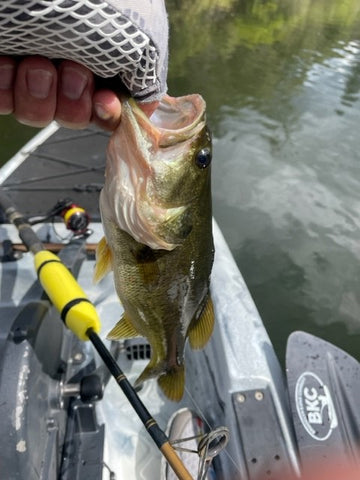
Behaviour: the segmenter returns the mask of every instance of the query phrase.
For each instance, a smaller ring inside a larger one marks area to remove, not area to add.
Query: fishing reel
[[[86,236],[90,233],[88,227],[91,219],[85,209],[74,203],[71,199],[66,198],[58,201],[55,206],[50,209],[45,215],[31,218],[29,221],[30,225],[43,222],[50,219],[54,219],[56,216],[60,216],[63,220],[67,229],[72,232],[75,237]]]
[[[65,208],[61,211],[60,215],[63,219],[67,229],[73,232],[77,236],[86,234],[90,220],[89,216],[85,210],[81,207],[73,203],[69,205],[65,206]]]

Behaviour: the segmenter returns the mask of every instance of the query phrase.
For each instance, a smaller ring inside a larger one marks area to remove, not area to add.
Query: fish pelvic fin
[[[215,318],[213,304],[210,296],[209,296],[205,306],[199,318],[192,321],[189,327],[188,334],[189,342],[192,349],[202,349],[206,345],[210,338],[212,334],[214,328],[214,324]]]
[[[185,383],[185,370],[184,365],[179,365],[172,368],[158,378],[158,384],[163,392],[169,400],[174,402],[178,402],[182,399],[184,391]]]
[[[96,263],[94,272],[93,277],[93,283],[97,283],[109,273],[112,269],[112,254],[105,237],[103,237],[97,245],[96,250]]]
[[[119,321],[107,335],[107,339],[112,340],[118,340],[124,338],[131,338],[139,336],[139,334],[133,326],[131,322],[125,312]]]

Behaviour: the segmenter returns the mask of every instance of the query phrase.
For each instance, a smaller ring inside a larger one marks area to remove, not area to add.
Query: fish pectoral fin
[[[124,338],[131,338],[139,336],[139,334],[133,326],[125,313],[124,313],[120,320],[107,335],[107,339],[112,340],[118,340]]]
[[[96,248],[96,263],[94,272],[93,277],[93,283],[97,283],[109,273],[112,269],[112,254],[105,237],[103,237],[98,244]]]
[[[185,383],[185,372],[184,365],[179,365],[169,370],[158,378],[158,384],[163,392],[170,401],[178,402],[182,399],[184,391]]]
[[[192,349],[202,349],[206,344],[209,340],[212,334],[214,327],[214,320],[215,320],[213,304],[210,296],[199,318],[192,321],[189,327],[188,334],[189,342]]]

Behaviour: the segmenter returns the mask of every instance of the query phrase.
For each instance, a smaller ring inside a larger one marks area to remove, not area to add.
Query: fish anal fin
[[[178,402],[182,399],[184,391],[185,381],[185,372],[184,365],[179,365],[168,370],[162,375],[157,380],[159,385],[161,389],[168,399],[174,402]]]
[[[183,396],[185,381],[185,372],[184,365],[177,365],[167,369],[164,361],[158,361],[154,356],[144,370],[135,382],[135,386],[138,386],[149,379],[158,377],[157,381],[161,389],[168,399],[175,402],[179,402]]]
[[[137,386],[141,385],[144,382],[152,378],[156,377],[163,371],[165,367],[164,362],[158,362],[157,358],[154,356],[152,356],[149,362],[143,371],[140,375],[136,380],[134,385]]]
[[[210,297],[209,297],[205,306],[199,318],[195,320],[193,320],[189,327],[188,334],[189,342],[192,349],[202,349],[206,345],[210,338],[212,334],[214,327],[214,310],[212,301]]]
[[[103,237],[98,244],[96,248],[96,263],[94,272],[93,277],[93,283],[97,283],[109,273],[112,269],[112,256],[111,251],[108,245],[105,237]]]
[[[112,340],[118,340],[124,338],[131,338],[139,336],[139,334],[133,326],[125,313],[124,313],[120,320],[107,335],[107,339]]]

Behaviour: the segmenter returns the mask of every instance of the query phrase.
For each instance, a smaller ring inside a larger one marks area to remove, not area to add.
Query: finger
[[[121,118],[121,102],[118,96],[112,90],[101,90],[96,92],[93,97],[93,116],[92,121],[103,129],[112,131],[119,125]],[[159,104],[159,100],[147,103],[138,103],[139,107],[143,110],[146,115],[150,117]]]
[[[100,90],[94,93],[93,100],[93,116],[92,120],[99,126],[104,129],[112,131],[117,127],[120,122],[121,112],[121,103],[119,98],[113,91],[109,90]]]
[[[92,113],[92,99],[94,88],[94,81],[93,74],[86,67],[71,61],[64,61],[60,66],[58,72],[58,82],[57,105],[55,118],[61,125],[72,128],[83,128],[87,126],[91,119]]]
[[[8,114],[12,113],[14,108],[13,97],[13,89],[15,78],[16,69],[16,65],[15,60],[9,57],[0,56],[0,114]]]
[[[19,122],[29,125],[39,127],[43,127],[53,120],[56,107],[57,72],[51,61],[43,57],[28,57],[20,62],[17,69],[14,87],[14,115]]]

